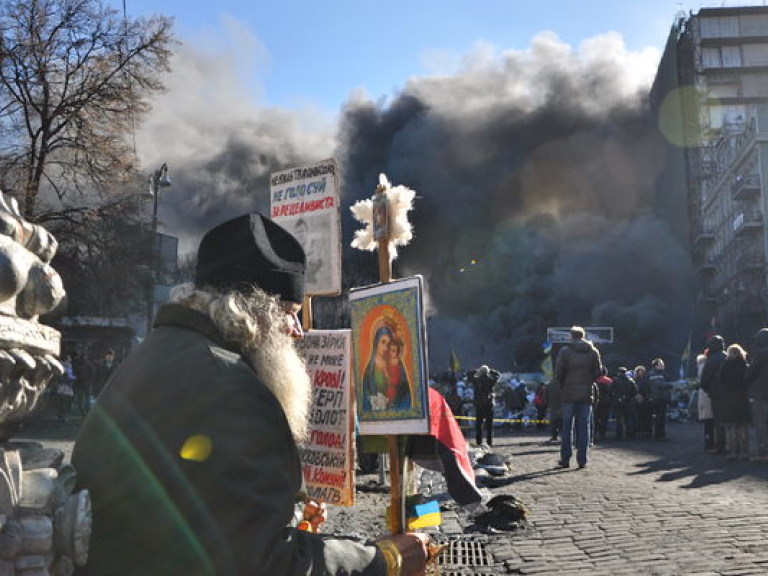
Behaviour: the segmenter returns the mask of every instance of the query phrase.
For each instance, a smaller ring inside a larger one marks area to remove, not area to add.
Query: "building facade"
[[[768,7],[702,8],[697,14],[679,15],[672,28],[650,96],[651,108],[666,139],[667,165],[659,180],[657,188],[658,205],[685,216],[684,230],[696,271],[696,325],[693,332],[701,338],[713,332],[723,334],[728,342],[740,342],[748,346],[751,338],[758,328],[768,325],[768,286],[767,277],[768,229],[765,216],[768,208]]]

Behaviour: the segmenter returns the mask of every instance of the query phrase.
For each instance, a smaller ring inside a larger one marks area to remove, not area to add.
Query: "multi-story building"
[[[677,214],[685,214],[684,225],[678,227],[689,243],[693,263],[696,269],[696,335],[717,332],[723,334],[728,342],[738,341],[748,346],[752,335],[759,327],[768,326],[768,289],[766,259],[768,248],[768,228],[765,215],[768,211],[768,21],[768,7],[702,8],[697,14],[679,15],[672,28],[650,97],[651,109],[658,119],[661,131],[667,138],[667,166],[657,185],[657,205]]]

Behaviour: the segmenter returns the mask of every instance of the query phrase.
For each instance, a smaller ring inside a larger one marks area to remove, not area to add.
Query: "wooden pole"
[[[312,300],[311,296],[307,296],[305,295],[303,300],[302,307],[302,329],[306,332],[312,329],[313,324],[312,305]]]
[[[393,534],[402,534],[405,530],[403,519],[403,463],[404,459],[400,449],[398,436],[394,435],[387,436],[390,477],[390,528]],[[378,239],[378,254],[379,278],[381,283],[389,283],[392,279],[392,269],[389,248],[389,238]]]
[[[403,500],[402,495],[403,491],[402,462],[398,436],[394,435],[387,436],[388,444],[389,461],[390,475],[390,528],[393,534],[400,534],[404,532],[405,528],[403,520]]]
[[[387,283],[392,280],[392,269],[389,250],[389,239],[378,240],[378,254],[379,276],[380,282]]]
[[[403,516],[403,501],[402,497],[403,487],[402,465],[403,461],[400,449],[398,436],[394,435],[387,436],[390,476],[390,529],[395,534],[404,533]],[[378,258],[380,282],[385,283],[392,281],[390,254],[388,239],[380,239],[378,243]]]

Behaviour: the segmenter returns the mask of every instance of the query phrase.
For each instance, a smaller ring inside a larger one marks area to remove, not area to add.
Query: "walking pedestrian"
[[[486,365],[482,365],[476,371],[471,371],[467,374],[469,382],[473,385],[473,399],[475,410],[475,423],[476,443],[478,446],[482,444],[483,434],[484,427],[488,446],[493,446],[494,407],[495,397],[494,388],[500,377],[500,373]]]
[[[570,330],[571,342],[558,352],[555,370],[555,386],[561,386],[562,415],[563,422],[560,460],[557,465],[562,468],[569,468],[572,454],[572,438],[575,433],[576,445],[576,458],[579,469],[587,466],[590,437],[590,424],[593,396],[593,386],[601,373],[602,365],[599,352],[590,341],[586,340],[584,328],[574,325]]]
[[[302,333],[298,315],[304,295],[305,254],[297,240],[273,221],[255,212],[225,222],[204,235],[199,248],[194,284],[178,287],[156,316],[153,330],[113,375],[81,427],[72,456],[80,487],[90,490],[94,526],[84,575],[133,576],[143,574],[175,576],[198,574],[292,574],[418,575],[425,572],[427,538],[422,534],[398,534],[367,544],[313,533],[325,516],[321,505],[309,499],[295,517],[302,477],[298,445],[307,438],[311,392],[311,381],[292,341]],[[302,511],[311,530],[297,530]]]

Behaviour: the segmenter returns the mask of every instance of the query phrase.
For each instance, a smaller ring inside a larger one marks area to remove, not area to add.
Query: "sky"
[[[285,0],[218,0],[211,2],[180,0],[123,0],[128,13],[135,16],[157,13],[175,17],[178,38],[203,50],[226,51],[239,46],[242,79],[254,101],[264,105],[294,108],[314,108],[333,115],[353,92],[361,91],[374,100],[393,97],[410,77],[453,73],[468,55],[479,50],[527,49],[533,37],[544,31],[552,31],[564,42],[576,48],[583,40],[609,32],[619,32],[629,50],[662,49],[672,22],[679,11],[697,10],[703,6],[744,5],[757,2],[650,0],[540,0],[534,1],[512,0],[378,0],[332,0],[328,2]]]

